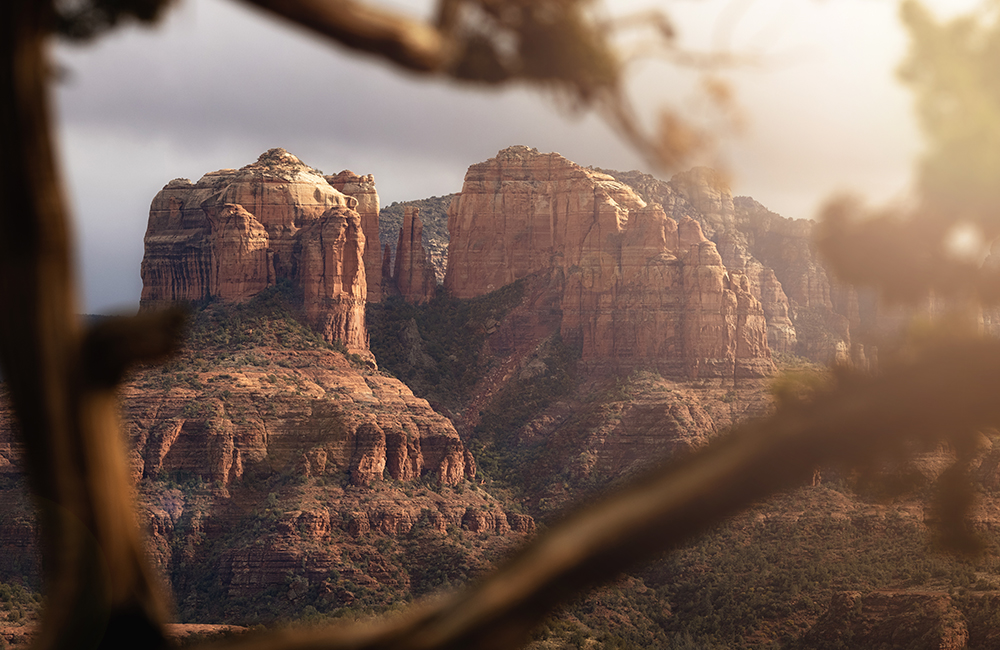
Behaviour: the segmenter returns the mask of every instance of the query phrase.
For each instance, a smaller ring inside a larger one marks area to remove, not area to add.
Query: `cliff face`
[[[706,239],[699,224],[690,218],[678,222],[668,216],[660,205],[649,206],[628,186],[603,173],[582,168],[557,154],[540,154],[536,150],[518,146],[501,151],[496,158],[471,166],[449,213],[450,245],[445,286],[454,297],[466,298],[481,295],[538,272],[554,273],[562,279],[560,332],[565,340],[580,341],[585,361],[622,368],[640,366],[655,367],[669,374],[696,377],[723,376],[761,376],[773,368],[766,339],[764,314],[746,279],[727,273],[714,243]]]
[[[345,170],[336,175],[324,177],[328,183],[338,191],[357,200],[356,211],[361,219],[361,226],[366,238],[366,244],[363,255],[367,284],[367,301],[378,302],[382,299],[381,275],[382,257],[380,242],[379,218],[380,212],[379,199],[375,186],[374,178],[371,174],[360,176],[349,170]]]
[[[247,466],[267,461],[273,468],[305,478],[344,475],[352,485],[368,485],[384,478],[410,482],[428,474],[444,485],[453,485],[475,474],[475,465],[450,422],[395,379],[374,375],[366,376],[338,362],[335,354],[321,351],[301,351],[286,359],[273,358],[293,366],[220,368],[198,367],[185,374],[185,383],[162,383],[154,376],[141,376],[122,391],[126,424],[132,443],[132,466],[134,479],[157,479],[180,473],[225,487],[241,479]],[[210,388],[218,382],[222,390]]]
[[[273,149],[261,155],[257,162],[236,170],[228,169],[206,174],[196,184],[181,178],[170,182],[152,200],[141,271],[143,286],[140,304],[143,309],[179,301],[198,302],[212,297],[225,301],[243,301],[285,279],[304,291],[306,313],[328,341],[339,340],[354,352],[368,350],[363,311],[367,295],[365,251],[366,243],[358,199],[338,191],[319,173],[282,149]],[[377,215],[377,194],[373,211],[371,193],[361,191],[369,182],[351,184],[345,181],[344,186],[363,195],[368,213]],[[373,222],[377,242],[377,217]]]
[[[873,301],[860,296],[854,288],[836,284],[820,260],[812,241],[813,225],[811,221],[782,218],[748,197],[733,197],[724,176],[708,168],[697,168],[675,175],[668,183],[637,171],[609,173],[632,187],[648,202],[660,203],[675,220],[690,216],[699,222],[707,238],[715,243],[725,269],[745,276],[747,289],[761,304],[765,317],[769,347],[773,352],[793,353],[821,362],[856,360],[865,353],[852,339],[851,332],[869,331],[880,317]]]

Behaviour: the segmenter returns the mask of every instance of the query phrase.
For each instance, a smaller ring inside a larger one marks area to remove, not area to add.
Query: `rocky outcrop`
[[[607,171],[632,187],[649,203],[658,202],[677,221],[689,216],[699,222],[707,238],[715,243],[726,269],[742,273],[746,277],[748,291],[761,302],[765,316],[769,346],[773,352],[798,354],[819,362],[848,362],[856,345],[850,333],[871,330],[862,321],[876,319],[877,304],[860,300],[854,287],[839,286],[832,280],[817,254],[812,240],[813,222],[782,218],[748,197],[733,197],[724,175],[707,168],[695,168],[676,175],[666,182],[636,171],[627,172]]]
[[[265,462],[281,471],[307,478],[343,475],[354,485],[364,486],[385,478],[408,482],[428,476],[447,486],[475,476],[475,465],[450,422],[394,378],[373,375],[363,376],[339,362],[335,353],[320,351],[299,354],[272,367],[210,368],[188,374],[184,384],[156,387],[156,376],[142,375],[122,389],[126,426],[131,438],[133,478],[157,479],[172,475],[200,476],[206,482],[225,487],[239,480],[249,466]],[[208,389],[221,381],[226,387],[222,390]]]
[[[579,341],[585,362],[619,368],[649,366],[673,375],[696,377],[725,376],[760,376],[772,371],[763,310],[745,278],[728,274],[714,243],[706,239],[698,222],[686,217],[679,223],[665,214],[661,205],[648,206],[628,186],[603,173],[583,168],[558,155],[518,146],[502,150],[496,158],[470,167],[461,193],[452,204],[449,216],[449,266],[444,285],[453,296],[466,298],[484,294],[535,273],[555,273],[562,281],[560,330],[564,340]]]
[[[403,225],[400,229],[396,250],[392,280],[395,292],[410,303],[419,304],[429,301],[434,295],[437,285],[434,267],[426,250],[423,245],[423,225],[419,216],[419,209],[408,205],[404,210]]]
[[[585,259],[608,252],[605,237],[619,235],[623,224],[627,222],[629,210],[643,207],[643,202],[626,186],[605,175],[581,168],[555,153],[545,154],[524,146],[514,146],[499,152],[496,158],[473,165],[468,169],[462,191],[452,203],[449,212],[449,264],[444,286],[454,297],[467,298],[484,294],[539,271],[556,267],[569,267]]]
[[[698,214],[705,233],[715,239],[724,232],[730,229],[735,211],[733,198],[725,177],[717,171],[706,167],[696,167],[688,171],[675,174],[671,179],[670,184]]]
[[[357,200],[356,211],[361,219],[361,226],[367,241],[363,256],[367,281],[367,301],[372,302],[379,302],[382,297],[381,277],[382,253],[380,245],[379,217],[380,213],[379,199],[375,186],[374,178],[371,174],[360,176],[349,170],[345,170],[333,176],[324,176],[328,183],[338,191]]]
[[[303,290],[305,313],[328,341],[340,341],[353,351],[368,350],[363,310],[368,293],[364,257],[366,241],[358,199],[338,191],[318,172],[280,148],[263,153],[257,161],[238,170],[226,169],[208,173],[195,183],[182,178],[171,181],[152,200],[141,271],[143,286],[140,304],[143,310],[175,302],[197,302],[211,299],[242,301],[284,280]],[[362,196],[377,238],[377,198],[369,176],[354,183],[343,173],[334,178],[347,189]]]
[[[759,283],[760,299],[767,327],[767,339],[772,352],[793,353],[797,350],[797,333],[789,314],[789,301],[772,269],[764,268],[761,274]]]

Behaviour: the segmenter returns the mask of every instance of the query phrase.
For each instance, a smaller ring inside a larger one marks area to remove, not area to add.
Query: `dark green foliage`
[[[299,350],[321,348],[338,350],[346,355],[347,351],[342,344],[329,344],[305,323],[300,313],[301,295],[287,282],[264,290],[245,303],[230,303],[212,302],[196,307],[192,315],[187,337],[188,345],[193,350],[229,351],[239,356],[244,365],[267,365],[267,360],[253,355],[252,349],[259,346],[276,347]]]
[[[772,641],[790,634],[792,639],[805,631],[827,607],[833,594],[844,591],[897,590],[913,589],[939,591],[973,582],[974,568],[995,573],[1000,566],[995,551],[975,563],[932,551],[926,529],[915,521],[889,516],[878,522],[876,531],[850,519],[818,516],[792,521],[765,521],[748,525],[753,516],[742,517],[657,562],[645,572],[644,579],[674,611],[672,616],[662,621],[671,638],[689,637],[708,647],[718,644],[727,647],[757,647],[741,641],[763,627],[773,631],[768,635]]]
[[[407,546],[401,563],[409,576],[412,596],[418,597],[435,592],[454,588],[467,582],[470,578],[482,569],[471,561],[467,550],[450,539],[434,534],[427,535],[416,529]]]
[[[532,638],[560,647],[703,649],[738,648],[809,648],[798,641],[826,610],[833,595],[846,591],[867,592],[877,590],[923,593],[952,593],[952,601],[969,623],[969,648],[994,648],[1000,627],[1000,593],[992,590],[1000,567],[1000,547],[991,547],[982,558],[973,561],[933,551],[926,528],[917,520],[894,516],[890,511],[873,521],[818,513],[797,519],[783,516],[809,502],[805,491],[743,515],[657,561],[633,577],[584,595],[538,628]]]
[[[548,371],[541,375],[524,380],[516,380],[508,383],[480,413],[480,421],[473,431],[470,442],[481,472],[489,478],[500,481],[506,487],[524,492],[531,491],[539,477],[535,475],[536,463],[547,449],[546,441],[540,440],[533,445],[524,445],[518,440],[517,431],[559,397],[569,394],[576,385],[576,361],[579,355],[578,350],[567,345],[556,335],[545,359]]]
[[[523,299],[524,281],[518,281],[489,294],[470,300],[453,299],[441,291],[426,305],[412,305],[399,298],[390,298],[380,303],[367,305],[367,316],[371,350],[381,367],[406,383],[416,394],[450,410],[457,410],[468,398],[472,390],[494,361],[481,355],[489,323],[499,321]],[[404,333],[412,319],[420,338],[419,345],[426,358],[413,354],[413,346],[406,343]]]
[[[0,616],[5,617],[8,624],[19,625],[26,625],[40,613],[43,599],[39,593],[34,592],[17,582],[8,583],[0,583]]]

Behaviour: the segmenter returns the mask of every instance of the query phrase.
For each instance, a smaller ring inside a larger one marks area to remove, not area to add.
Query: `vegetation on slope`
[[[235,352],[245,352],[256,347],[273,347],[287,349],[343,349],[342,345],[328,344],[310,327],[306,325],[301,314],[302,293],[286,281],[264,290],[243,304],[212,301],[193,306],[185,341],[186,347],[199,350],[231,350]]]
[[[496,360],[483,354],[483,346],[490,331],[523,299],[524,282],[516,282],[489,294],[470,300],[455,299],[440,291],[428,304],[412,305],[397,297],[367,305],[367,316],[371,350],[381,367],[406,383],[416,394],[449,411],[456,412],[470,398],[472,390]]]

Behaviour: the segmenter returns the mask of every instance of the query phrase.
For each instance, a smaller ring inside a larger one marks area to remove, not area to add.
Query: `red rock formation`
[[[564,339],[581,341],[584,361],[623,368],[648,366],[676,376],[759,376],[773,370],[766,339],[766,325],[761,305],[750,293],[746,281],[732,279],[723,264],[714,244],[706,239],[698,223],[686,217],[679,225],[656,205],[648,207],[630,188],[605,174],[580,167],[556,154],[542,154],[526,147],[512,147],[500,152],[496,158],[470,167],[462,190],[449,211],[449,266],[444,285],[454,296],[466,298],[483,294],[540,271],[555,271],[563,277],[561,333]]]
[[[381,274],[382,264],[382,252],[378,245],[379,239],[379,199],[372,174],[360,176],[349,170],[345,170],[336,175],[324,177],[332,187],[346,195],[357,199],[356,212],[360,215],[362,230],[369,245],[364,250],[364,262],[367,280],[367,301],[372,302],[379,302],[382,298]]]
[[[422,242],[422,223],[419,217],[419,209],[408,206],[404,209],[403,227],[400,229],[395,258],[393,280],[396,289],[403,298],[409,302],[419,304],[429,301],[433,296],[437,285],[434,269],[429,256]]]
[[[706,167],[696,167],[688,171],[676,174],[671,178],[670,185],[698,212],[699,220],[703,223],[705,233],[712,238],[728,229],[734,214],[734,201],[725,177],[717,171]]]
[[[225,301],[239,301],[246,300],[267,287],[274,284],[273,269],[269,263],[268,249],[269,237],[264,227],[240,205],[226,204],[219,208],[213,206],[205,210],[211,224],[210,244],[212,252],[212,264],[209,286],[214,288],[213,295]]]
[[[350,209],[335,207],[326,211],[317,219],[299,231],[298,279],[303,289],[305,314],[323,333],[333,333],[326,338],[340,340],[351,350],[368,350],[368,340],[365,319],[366,276],[362,252],[365,246],[365,239],[356,213]]]
[[[452,203],[449,213],[450,242],[445,287],[455,297],[468,298],[492,291],[530,274],[556,266],[569,267],[592,255],[599,255],[604,248],[603,236],[618,232],[630,209],[641,207],[643,203],[629,188],[606,175],[581,168],[555,153],[543,154],[524,146],[512,146],[498,153],[497,157],[469,167],[461,193]]]
[[[196,184],[181,178],[168,183],[152,201],[141,272],[143,283],[141,308],[150,308],[179,301],[199,301],[211,298],[232,301],[246,300],[263,289],[285,279],[304,289],[306,313],[328,341],[339,340],[354,352],[368,350],[363,311],[367,293],[364,256],[366,238],[358,211],[359,200],[339,192],[318,172],[280,148],[263,153],[257,161],[238,170],[226,169],[206,174]],[[365,210],[377,212],[377,196],[368,176],[355,183],[343,173],[334,178],[365,199]]]
[[[775,276],[773,269],[765,268],[761,276],[760,287],[761,303],[767,323],[768,341],[769,346],[773,352],[792,353],[796,351],[797,334],[789,315],[789,303],[780,283]]]
[[[181,472],[224,487],[240,479],[248,466],[264,461],[307,478],[344,473],[354,485],[368,485],[385,477],[408,482],[429,475],[448,486],[475,476],[475,464],[451,423],[396,379],[375,375],[364,376],[345,365],[341,355],[320,350],[305,356],[301,353],[277,367],[226,368],[226,395],[182,385],[152,390],[143,377],[125,387],[122,392],[126,426],[132,441],[133,477],[151,479]],[[211,385],[219,372],[207,367],[192,380],[193,385]],[[305,393],[288,391],[289,386],[305,387]]]

